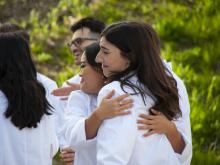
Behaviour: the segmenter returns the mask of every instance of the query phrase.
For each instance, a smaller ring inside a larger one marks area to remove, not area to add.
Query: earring
[[[127,62],[125,67],[128,68],[130,65],[130,61]]]

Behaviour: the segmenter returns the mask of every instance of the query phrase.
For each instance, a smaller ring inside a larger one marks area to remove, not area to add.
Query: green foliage
[[[155,0],[151,1],[141,0],[97,0],[93,1],[85,0],[59,0],[55,6],[48,7],[47,13],[40,10],[33,9],[28,18],[23,18],[19,23],[30,31],[31,39],[31,48],[39,70],[57,80],[58,84],[80,71],[77,67],[73,65],[74,60],[66,44],[71,37],[70,26],[73,21],[81,17],[88,16],[92,16],[102,20],[109,24],[116,21],[127,20],[145,21],[153,25],[161,38],[162,46],[162,56],[167,60],[172,62],[174,71],[182,78],[186,85],[188,91],[191,108],[191,119],[194,153],[192,164],[219,164],[220,138],[220,79],[220,0],[201,0],[197,1],[191,0]],[[6,1],[1,1],[0,6],[6,3]],[[11,22],[17,22],[12,19]]]
[[[220,163],[220,155],[212,151],[203,152],[199,151],[195,151],[193,157],[191,164],[194,165],[219,165]]]

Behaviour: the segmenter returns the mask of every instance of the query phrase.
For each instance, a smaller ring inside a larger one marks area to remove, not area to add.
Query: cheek
[[[118,59],[118,61],[117,66],[118,64],[118,69],[122,71],[126,69],[129,65],[129,64],[128,60],[124,59],[125,58],[122,58]]]
[[[87,86],[90,86],[90,84],[94,85],[95,84],[97,80],[96,81],[97,75],[97,73],[90,68],[87,68],[83,69],[81,73],[83,81]]]
[[[116,71],[122,70],[120,69],[123,68],[125,64],[125,62],[123,60],[119,59],[115,59],[117,58],[113,59],[108,59],[106,62],[106,63],[109,67],[110,68]]]
[[[105,64],[111,67],[112,66],[114,66],[117,62],[117,60],[111,57],[104,56],[103,59],[104,64]]]

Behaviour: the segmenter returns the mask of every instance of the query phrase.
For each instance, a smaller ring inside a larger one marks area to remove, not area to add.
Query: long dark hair
[[[41,119],[44,114],[49,115],[51,111],[51,107],[47,100],[45,96],[46,92],[42,84],[37,81],[36,75],[36,71],[35,67],[31,58],[29,46],[27,42],[17,31],[13,33],[0,33],[0,89],[5,95],[8,100],[8,106],[5,112],[5,117],[10,119],[13,124],[20,129],[26,128],[36,128]]]
[[[140,93],[145,103],[145,93],[155,100],[155,105],[151,108],[154,108],[161,112],[170,120],[178,117],[182,114],[179,105],[179,99],[178,95],[177,84],[171,73],[169,71],[164,65],[160,56],[160,51],[159,38],[154,30],[150,25],[142,23],[134,22],[121,22],[109,26],[102,32],[101,37],[105,37],[106,40],[121,50],[121,55],[129,60],[130,64],[128,68],[121,72],[114,73],[109,77],[109,81],[119,81],[123,90],[125,85],[130,87],[134,90],[134,94]],[[129,78],[134,75],[136,75],[141,84],[137,85],[129,81]]]

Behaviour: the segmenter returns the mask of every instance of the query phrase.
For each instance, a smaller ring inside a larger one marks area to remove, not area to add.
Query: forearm
[[[94,111],[90,116],[89,118],[85,120],[85,128],[86,138],[87,140],[96,137],[98,130],[103,120],[100,118],[97,112],[98,111]]]
[[[171,121],[171,126],[166,133],[166,135],[173,148],[173,150],[177,153],[181,154],[185,147],[185,143],[183,138],[181,134],[177,129],[174,123],[172,122]]]

